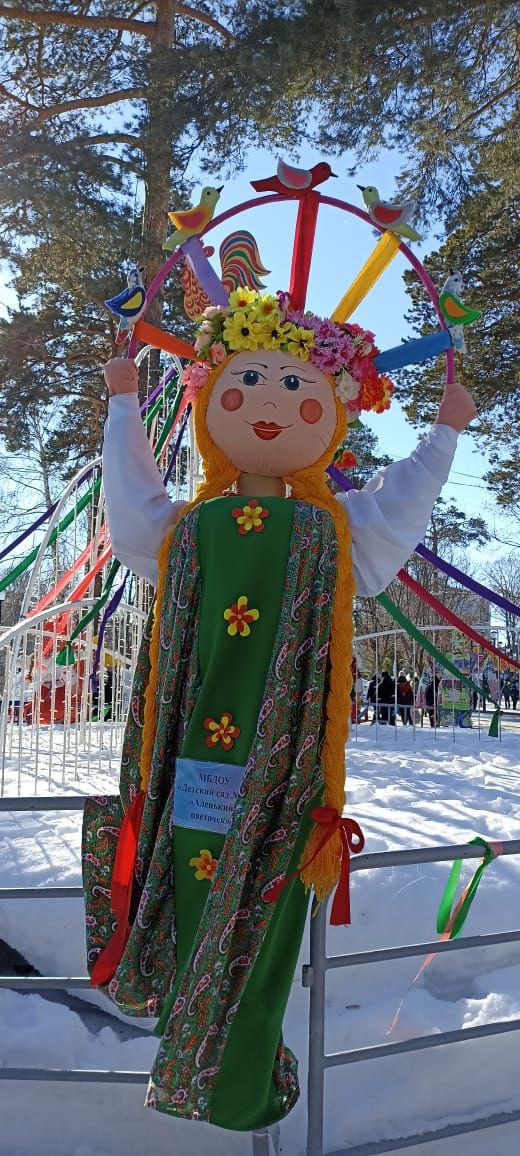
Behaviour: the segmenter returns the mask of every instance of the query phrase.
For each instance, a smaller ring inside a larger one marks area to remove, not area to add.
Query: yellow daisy
[[[298,356],[301,360],[306,361],[309,357],[309,349],[313,342],[314,338],[314,332],[294,325],[291,325],[284,339],[284,346],[290,354]]]
[[[243,311],[237,311],[226,318],[223,331],[223,339],[229,349],[234,351],[249,350],[257,350],[262,338],[262,328],[250,313]]]
[[[258,298],[253,307],[255,316],[259,320],[267,322],[271,322],[275,320],[281,323],[282,317],[279,308],[279,303],[276,297],[268,294]]]
[[[276,320],[273,320],[273,323],[266,326],[262,326],[261,347],[267,350],[275,350],[286,344],[287,338],[287,332],[288,326],[284,324],[278,324]]]
[[[242,287],[230,293],[229,300],[229,308],[233,311],[239,310],[241,311],[249,307],[252,303],[256,301],[258,297],[258,292],[246,287]]]

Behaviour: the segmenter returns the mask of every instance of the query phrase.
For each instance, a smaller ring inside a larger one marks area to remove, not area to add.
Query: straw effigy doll
[[[362,847],[362,834],[353,819],[344,819],[345,746],[350,709],[353,595],[374,595],[386,587],[423,536],[435,501],[448,475],[458,435],[476,411],[462,385],[447,386],[436,424],[408,460],[388,466],[361,491],[334,496],[324,473],[345,436],[349,411],[386,407],[391,386],[375,372],[373,335],[354,327],[291,312],[286,295],[271,296],[246,289],[231,294],[228,308],[208,308],[195,344],[197,359],[183,371],[186,395],[193,405],[196,437],[205,477],[193,503],[169,502],[140,418],[135,363],[114,359],[104,368],[111,398],[104,450],[104,484],[114,555],[157,587],[154,612],[146,629],[136,672],[122,758],[120,797],[88,802],[83,835],[89,966],[93,978],[127,1014],[159,1017],[160,1042],[147,1093],[147,1105],[172,1115],[205,1120],[229,1129],[247,1130],[273,1124],[290,1110],[298,1096],[296,1059],[282,1042],[281,1027],[305,924],[309,887],[321,901],[340,881],[335,900],[335,921],[348,922],[348,852]]]

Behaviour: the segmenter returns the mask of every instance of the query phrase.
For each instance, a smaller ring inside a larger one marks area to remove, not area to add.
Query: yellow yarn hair
[[[150,676],[146,687],[144,699],[144,716],[141,749],[139,765],[140,775],[140,788],[144,792],[147,788],[151,765],[156,729],[156,699],[158,676],[160,637],[160,619],[165,590],[169,555],[171,543],[175,528],[173,526],[163,540],[158,557],[158,568],[159,572],[154,609],[152,633],[150,648]]]
[[[337,540],[337,573],[329,653],[329,680],[322,759],[324,782],[324,803],[342,813],[345,801],[345,744],[347,740],[352,680],[350,667],[354,633],[352,606],[354,587],[350,554],[351,538],[345,511],[327,486],[325,471],[336,449],[346,437],[347,421],[345,409],[336,394],[334,381],[329,377],[336,405],[336,427],[330,443],[319,459],[311,466],[282,478],[291,488],[294,497],[328,511],[334,521]],[[195,407],[194,420],[197,445],[202,458],[205,480],[198,488],[196,496],[183,510],[182,517],[203,501],[219,496],[239,478],[240,472],[213,442],[206,423],[207,409],[214,384],[231,358],[227,358],[210,376],[200,393]],[[140,768],[142,788],[146,787],[153,748],[156,721],[155,702],[157,688],[160,620],[172,531],[165,538],[158,557],[159,573],[151,647],[151,673],[145,696],[145,710]],[[341,857],[341,840],[338,832],[326,844],[300,876],[306,887],[312,886],[319,901],[324,899],[338,880]],[[301,860],[302,865],[312,857],[324,832],[315,826],[311,833]]]
[[[347,419],[345,409],[334,391],[334,383],[329,377],[336,404],[337,424],[330,444],[320,459],[311,466],[286,477],[284,481],[291,486],[293,496],[327,510],[334,521],[337,540],[337,572],[329,651],[329,684],[326,705],[325,731],[322,752],[322,763],[324,782],[324,804],[333,807],[341,816],[345,802],[345,745],[347,740],[351,705],[350,694],[352,683],[351,661],[354,633],[352,604],[355,591],[351,559],[351,535],[345,510],[327,485],[325,471],[335,451],[345,438],[347,430]],[[341,860],[341,838],[338,831],[325,845],[308,866],[301,871],[301,878],[306,887],[312,886],[319,902],[326,898],[338,879]],[[324,833],[323,828],[315,826],[307,842],[300,865],[307,863],[315,853]]]

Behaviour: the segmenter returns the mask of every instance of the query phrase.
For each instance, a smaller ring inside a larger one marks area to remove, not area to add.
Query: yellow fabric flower
[[[221,744],[225,750],[231,750],[234,745],[234,741],[240,736],[240,729],[237,725],[232,723],[233,715],[229,712],[225,712],[218,722],[209,717],[204,720],[204,728],[210,732],[206,740],[206,744],[211,747]]]
[[[196,880],[204,880],[211,881],[214,877],[218,866],[218,862],[212,855],[210,851],[206,849],[201,849],[199,857],[192,857],[189,862],[189,865],[196,868],[195,877]]]
[[[252,350],[257,350],[262,334],[262,328],[249,313],[238,311],[226,318],[223,330],[223,340],[231,351]]]
[[[233,291],[229,297],[229,308],[233,311],[241,311],[247,308],[257,300],[258,296],[258,291],[245,287],[241,287],[238,289]]]
[[[259,343],[260,347],[267,350],[278,349],[285,345],[287,338],[287,326],[282,324],[277,324],[275,320],[272,325],[262,327],[261,336]]]
[[[252,609],[248,608],[248,600],[247,596],[243,595],[238,598],[236,603],[224,611],[224,619],[228,622],[227,633],[234,638],[237,634],[243,637],[250,635],[250,624],[260,618],[260,612],[256,609]]]
[[[242,508],[236,507],[231,511],[232,517],[236,519],[238,527],[238,532],[242,535],[246,535],[252,528],[257,532],[261,532],[264,528],[263,520],[269,516],[269,510],[263,508],[254,498],[249,504],[245,504]]]
[[[255,318],[262,322],[282,322],[282,317],[279,308],[279,303],[276,297],[268,294],[258,298],[253,307]]]
[[[299,326],[291,325],[288,329],[284,339],[284,345],[289,353],[298,357],[305,362],[309,357],[309,350],[312,345],[314,338],[314,331],[305,329]]]

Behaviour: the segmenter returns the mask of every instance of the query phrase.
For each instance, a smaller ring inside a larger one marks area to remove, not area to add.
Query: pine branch
[[[0,5],[0,18],[30,23],[40,26],[63,25],[82,28],[120,30],[148,37],[153,37],[155,28],[155,22],[149,21],[139,21],[116,17],[101,17],[78,15],[66,12],[37,10],[33,10],[25,7],[15,7]]]
[[[81,145],[105,144],[109,143],[124,144],[137,147],[142,150],[142,141],[139,136],[128,133],[104,133],[93,136],[76,137],[74,143]],[[71,146],[69,141],[67,147]]]
[[[206,13],[183,4],[175,3],[175,14],[183,16],[187,19],[191,19],[204,24],[217,32],[230,42],[235,43],[235,37],[215,19]]]
[[[154,38],[156,30],[156,22],[130,19],[126,18],[78,15],[66,12],[36,10],[20,7],[7,7],[0,4],[0,18],[15,20],[34,24],[38,26],[64,25],[89,29],[101,29],[125,31],[150,38]],[[174,9],[175,14],[205,25],[215,31],[229,42],[235,42],[233,35],[212,16],[202,11],[177,2]]]
[[[23,100],[6,89],[4,85],[0,85],[0,93],[8,99],[22,106],[29,111],[37,114],[31,123],[31,127],[37,126],[68,112],[86,108],[97,108],[132,99],[145,99],[147,95],[147,89],[142,87],[103,94],[96,97],[87,97],[66,101],[41,109],[37,106]]]
[[[520,90],[520,82],[515,80],[501,92],[492,96],[489,100],[466,116],[463,120],[450,131],[454,133],[460,132],[462,128],[478,118],[485,112],[494,107],[502,100]]]
[[[136,175],[141,179],[144,179],[145,173],[145,169],[137,164],[118,157],[117,156],[103,153],[98,153],[97,156],[100,160],[110,164],[116,165],[126,171]]]

